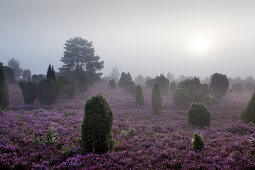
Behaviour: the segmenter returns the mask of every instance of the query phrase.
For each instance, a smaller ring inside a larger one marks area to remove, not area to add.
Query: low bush
[[[192,103],[189,110],[188,111],[188,124],[202,127],[206,126],[210,126],[211,118],[211,114],[208,109],[207,107],[200,103]]]

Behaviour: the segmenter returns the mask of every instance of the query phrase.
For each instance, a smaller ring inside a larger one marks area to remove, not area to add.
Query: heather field
[[[134,97],[121,88],[113,89],[108,89],[108,84],[104,83],[97,83],[85,93],[78,93],[73,100],[61,98],[52,106],[43,107],[37,101],[32,105],[28,105],[24,104],[21,91],[17,85],[10,85],[10,107],[8,111],[1,111],[0,116],[0,169],[14,168],[18,169],[29,168],[83,169],[195,169],[199,168],[204,169],[250,169],[255,167],[255,141],[254,126],[242,123],[239,117],[241,111],[246,104],[250,96],[249,94],[239,94],[231,93],[225,96],[219,104],[214,104],[209,106],[212,116],[211,126],[204,128],[197,128],[193,126],[189,126],[187,122],[187,112],[188,106],[185,108],[175,105],[171,96],[163,96],[162,115],[152,115],[151,102],[151,89],[144,86],[145,105],[136,105]],[[84,113],[84,105],[87,99],[98,93],[102,93],[106,98],[114,112],[113,135],[116,141],[114,150],[101,155],[90,153],[82,155],[79,143],[79,139],[81,135],[81,124]],[[205,143],[205,148],[200,151],[193,151],[191,142],[194,132],[199,132],[203,136]],[[48,127],[52,126],[56,142],[50,146],[44,143]],[[134,132],[131,134],[127,132]]]

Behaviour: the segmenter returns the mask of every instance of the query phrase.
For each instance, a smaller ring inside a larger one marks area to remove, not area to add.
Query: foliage
[[[78,83],[79,82],[78,86],[79,84],[79,91],[82,92],[82,93],[87,91],[89,85],[88,78],[83,75],[84,76],[79,76],[78,81],[79,79]]]
[[[37,99],[38,95],[38,84],[36,82],[30,81],[20,80],[18,83],[23,95],[24,101],[27,104],[31,104]]]
[[[118,67],[113,67],[109,76],[110,78],[111,79],[112,79],[116,81],[120,80],[119,79],[120,74],[117,68]]]
[[[188,124],[202,127],[206,126],[210,126],[211,118],[211,114],[208,109],[207,107],[200,103],[191,103],[190,109],[188,111]]]
[[[168,94],[169,84],[169,80],[162,74],[161,74],[155,78],[156,83],[160,86],[161,94]]]
[[[128,73],[122,72],[121,75],[119,82],[119,87],[124,88],[125,88],[130,85],[131,85],[130,82],[132,82],[132,78],[130,74],[131,73]]]
[[[9,90],[7,81],[6,81],[2,66],[0,66],[0,105],[1,109],[6,109],[8,107],[9,103]]]
[[[59,69],[61,73],[68,73],[72,72],[79,73],[85,71],[94,72],[94,73],[98,71],[99,70],[103,69],[104,65],[104,61],[99,61],[100,57],[96,55],[95,54],[95,49],[92,44],[92,42],[87,41],[87,40],[80,37],[74,37],[66,41],[65,46],[64,56],[61,59],[62,63],[63,61],[63,66]]]
[[[171,82],[170,85],[169,90],[170,88],[170,92],[174,92],[174,90],[175,90],[177,86],[175,82]]]
[[[52,131],[52,127],[49,127],[47,133],[46,134],[46,138],[44,142],[46,145],[55,144],[56,142],[57,141],[55,136]]]
[[[146,80],[145,83],[148,88],[152,88],[156,82],[156,80],[154,79],[149,78],[151,79]]]
[[[246,106],[242,111],[240,116],[241,118],[241,120],[245,121],[243,122],[248,122],[253,121],[255,124],[255,93],[254,93],[251,98],[248,102]]]
[[[69,98],[73,98],[75,96],[76,92],[77,81],[76,77],[69,75],[62,75],[58,77],[57,80],[58,87],[57,92],[59,96],[67,96]]]
[[[160,86],[158,84],[154,84],[154,86],[152,90],[152,106],[153,114],[159,114],[161,113],[162,101],[162,97],[160,93]]]
[[[37,74],[39,75],[33,74],[32,79],[32,81],[34,81],[38,83],[44,79],[46,77],[42,74]]]
[[[17,82],[15,78],[15,74],[12,68],[7,66],[3,66],[2,68],[6,79],[9,84],[16,84]]]
[[[116,88],[115,81],[114,79],[113,79],[109,81],[109,88],[111,89],[115,89]]]
[[[142,105],[144,104],[144,100],[143,91],[142,87],[139,85],[137,85],[136,90],[135,96],[136,100],[136,103]]]
[[[23,72],[23,79],[26,80],[31,80],[31,73],[30,69],[25,70],[27,69],[25,69]]]
[[[195,132],[193,136],[192,143],[192,147],[195,151],[199,151],[203,149],[204,147],[204,140],[203,140],[201,135],[199,133]]]
[[[238,83],[232,85],[232,89],[234,92],[241,93],[243,91],[242,84]]]
[[[183,88],[178,88],[176,89],[175,89],[172,95],[173,95],[173,99],[176,104],[182,106],[187,104],[190,103],[190,99],[191,101],[188,90]]]
[[[138,84],[144,84],[144,80],[145,81],[143,76],[142,75],[138,75],[135,79],[135,82]]]
[[[126,91],[133,95],[135,95],[136,91],[136,85],[132,83],[133,84],[131,84],[126,87]],[[129,81],[132,82],[134,81]]]
[[[214,73],[211,78],[210,88],[211,88],[212,95],[219,99],[221,99],[225,94],[228,90],[229,86],[229,82],[227,76],[222,74],[216,73]]]
[[[112,149],[113,147],[112,127],[113,119],[113,112],[105,98],[100,94],[97,95],[92,97],[86,102],[84,112],[84,117],[82,123],[82,131],[81,142],[83,150],[83,151],[90,152],[94,152],[98,154],[101,154],[106,152]]]
[[[178,88],[183,88],[188,90],[192,92],[195,91],[200,91],[201,84],[199,78],[195,77],[193,79],[189,79],[182,81],[180,81],[177,85]]]
[[[12,68],[15,74],[16,79],[19,79],[23,72],[23,71],[20,67],[19,62],[13,58],[11,58],[8,62],[8,66]]]
[[[200,92],[204,95],[209,95],[210,93],[210,88],[208,84],[204,83],[205,84],[201,84],[200,88]]]

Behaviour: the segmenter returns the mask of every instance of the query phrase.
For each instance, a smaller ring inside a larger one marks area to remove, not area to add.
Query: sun
[[[190,50],[197,55],[203,55],[208,53],[211,47],[211,43],[209,38],[204,36],[195,36],[197,37],[193,37],[190,42]]]

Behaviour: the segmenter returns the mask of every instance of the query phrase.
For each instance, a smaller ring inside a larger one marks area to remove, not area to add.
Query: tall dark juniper
[[[157,84],[154,84],[154,86],[152,90],[152,105],[153,113],[156,114],[160,114],[161,112],[162,101],[162,97],[160,93],[160,88],[159,84],[155,83]]]
[[[39,96],[39,101],[41,104],[42,105],[50,105],[54,104],[57,98],[57,85],[55,72],[53,66],[49,65],[47,73],[46,79],[43,80],[39,82],[39,91],[38,98]]]
[[[6,109],[8,107],[9,103],[9,95],[8,84],[6,80],[5,81],[5,77],[2,66],[0,66],[0,105],[1,109]]]
[[[81,143],[83,151],[84,152],[93,152],[99,154],[105,153],[113,148],[114,142],[112,135],[113,113],[108,103],[104,97],[100,94],[97,95],[92,97],[86,102],[84,112],[85,112],[84,117],[82,123],[82,130]]]
[[[138,86],[137,84],[135,97],[136,99],[136,103],[142,105],[144,104],[144,97],[142,88],[139,84]]]

